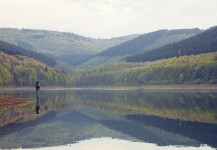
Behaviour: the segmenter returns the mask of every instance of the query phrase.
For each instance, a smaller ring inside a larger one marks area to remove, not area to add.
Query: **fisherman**
[[[40,90],[40,86],[39,81],[37,81],[35,87],[36,87],[36,91],[39,91]]]

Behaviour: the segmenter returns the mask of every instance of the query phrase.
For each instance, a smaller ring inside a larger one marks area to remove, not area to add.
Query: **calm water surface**
[[[0,96],[25,98],[33,103],[23,106],[10,108],[0,109],[0,149],[36,149],[40,150],[69,149],[84,150],[82,149],[99,150],[129,150],[133,149],[140,150],[147,149],[151,150],[158,149],[162,150],[199,149],[209,150],[217,148],[217,91],[185,91],[181,90],[175,91],[164,91],[126,90],[65,90],[47,91],[41,91],[37,101],[34,91],[0,91]],[[41,106],[36,110],[36,106]]]

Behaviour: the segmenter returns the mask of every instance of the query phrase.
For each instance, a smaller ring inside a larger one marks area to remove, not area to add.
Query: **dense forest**
[[[134,38],[139,35],[131,35],[127,36],[108,39],[98,39],[90,38],[78,35],[73,33],[61,32],[45,30],[22,29],[21,30],[12,28],[0,28],[0,40],[4,41],[11,44],[21,47],[27,50],[34,51],[44,54],[48,56],[64,62],[69,64],[74,65],[85,59],[86,59],[110,47],[117,45]]]
[[[37,48],[32,45],[24,44],[22,45],[28,50],[0,41],[0,86],[8,85],[25,86],[34,84],[35,80],[39,79],[43,85],[69,85],[86,86],[109,85],[129,85],[162,84],[190,84],[188,83],[198,84],[202,83],[209,84],[217,84],[217,35],[217,27],[214,27],[202,32],[200,29],[170,30],[161,30],[142,35],[129,41],[111,48],[110,48],[89,60],[84,70],[76,68],[43,55],[39,53],[34,52]],[[45,39],[47,36],[56,37],[64,35],[64,36],[83,41],[84,39],[88,41],[88,39],[83,37],[68,33],[63,33],[51,31],[36,30],[0,29],[0,37],[2,36],[1,31],[7,31],[13,32],[8,35],[16,35],[20,38],[20,32],[27,37],[31,35],[31,38],[35,37],[34,41]],[[119,62],[127,56],[144,51],[146,51],[139,55],[135,55],[126,59],[128,61],[132,60],[137,62]],[[160,46],[172,41],[174,43],[161,47]],[[57,70],[47,66],[48,65],[58,68]],[[53,47],[47,43],[46,47]],[[72,59],[71,54],[66,57]],[[6,39],[8,34],[4,32]],[[60,54],[61,48],[57,49]],[[72,55],[79,57],[76,53]],[[65,43],[61,40],[57,42]],[[17,42],[17,39],[11,38]],[[66,54],[64,50],[62,54]],[[121,39],[126,41],[126,38]],[[180,42],[174,42],[174,40],[178,41]],[[160,47],[156,49],[151,48]],[[51,40],[52,38],[47,38]]]
[[[131,55],[140,53],[144,51],[149,51],[156,48],[166,45],[170,43],[177,42],[187,38],[189,38],[197,34],[201,33],[201,30],[197,28],[193,29],[187,29],[167,30],[161,30],[141,35],[136,38],[133,39],[116,46],[109,48],[106,50],[83,62],[76,67],[88,69],[95,68],[101,65],[109,64],[120,61],[126,57]]]
[[[42,62],[50,66],[52,66],[56,65],[56,60],[52,58],[48,57],[44,55],[33,51],[29,51],[17,46],[7,43],[3,41],[0,41],[0,51],[4,51],[2,52],[12,55],[18,54],[29,57],[29,58],[33,58]]]
[[[211,52],[216,52],[217,50],[217,27],[214,27],[207,30],[202,33],[185,40],[183,40],[179,42],[170,44],[156,49],[151,51],[147,51],[141,54],[139,54],[132,56],[127,57],[126,60],[128,62],[139,62],[152,61],[169,58],[182,56],[187,55],[193,55]]]
[[[19,86],[25,86],[34,85],[36,80],[39,80],[41,84],[46,86],[53,85],[73,85],[72,81],[66,74],[59,70],[51,68],[45,64],[38,61],[34,59],[23,56],[17,54],[13,55],[10,55],[0,51],[0,86],[8,86],[12,85]]]
[[[176,57],[168,59],[164,59],[152,62],[138,63],[126,63],[126,62],[103,66],[95,69],[78,74],[75,76],[76,86],[104,85],[133,85],[156,84],[183,84],[188,83],[201,84],[199,83],[216,84],[217,82],[217,53],[208,53],[206,54],[196,55],[184,56],[177,58]]]

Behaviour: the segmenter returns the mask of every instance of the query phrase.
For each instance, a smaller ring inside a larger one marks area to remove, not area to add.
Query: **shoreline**
[[[49,86],[41,87],[41,91],[52,90],[91,90],[217,90],[217,84],[185,84],[179,85],[151,85],[133,86],[92,86],[74,87],[69,87],[53,86]],[[36,90],[34,86],[28,87],[22,87],[6,86],[2,86],[1,88],[0,86],[0,91],[8,91],[19,90],[32,91]]]
[[[53,91],[68,90],[68,91],[72,90],[76,91],[77,90],[99,90],[104,91],[102,90],[113,91],[122,91],[139,90],[151,92],[169,92],[199,92],[203,93],[210,92],[217,92],[217,85],[206,85],[202,84],[204,85],[153,85],[133,86],[98,86],[78,87],[43,87],[42,86],[41,91]],[[20,106],[23,106],[29,104],[29,103],[30,102],[20,98],[4,97],[0,96],[0,109],[5,108]],[[35,91],[35,87],[34,86],[30,87],[20,87],[8,86],[6,87],[0,87],[0,92],[15,91]]]

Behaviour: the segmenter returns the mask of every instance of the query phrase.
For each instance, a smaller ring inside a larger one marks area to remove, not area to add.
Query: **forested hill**
[[[157,61],[141,63],[132,63],[126,62],[116,63],[109,65],[102,66],[79,74],[75,76],[76,86],[94,86],[98,85],[102,86],[109,85],[121,85],[121,86],[125,85],[129,86],[130,85],[136,85],[159,84],[199,84],[203,83],[210,84],[217,84],[217,51],[212,53],[186,56],[182,56],[178,58],[172,58],[159,60]]]
[[[190,29],[170,30],[161,30],[141,35],[140,36],[136,38],[119,45],[109,48],[106,50],[100,53],[99,56],[116,56],[129,55],[137,53],[143,51],[147,51],[153,49],[157,47],[160,47],[166,44],[171,43],[177,41],[179,41],[197,34],[201,33],[201,30],[197,28],[195,29]]]
[[[33,51],[29,51],[14,45],[7,43],[3,41],[0,41],[0,51],[2,51],[8,54],[13,55],[17,54],[29,57],[29,58],[33,58],[42,62],[50,66],[52,66],[56,65],[56,60],[54,59],[39,53]]]
[[[0,52],[0,86],[25,86],[34,85],[36,80],[39,80],[42,85],[47,86],[52,86],[50,85],[56,86],[73,85],[73,83],[71,79],[65,74],[58,70],[52,68],[43,63],[40,62],[34,59],[19,55],[18,54],[12,55],[7,54],[1,51]]]
[[[167,30],[161,30],[141,35],[129,41],[123,43],[119,45],[109,48],[106,50],[98,54],[90,59],[85,61],[79,65],[79,67],[84,68],[93,68],[103,64],[107,64],[117,62],[121,60],[125,57],[131,55],[143,52],[144,51],[149,51],[156,48],[175,42],[191,37],[202,32],[200,29],[196,28],[194,29],[187,29]]]
[[[138,36],[139,35],[133,35],[115,38],[107,39],[99,39],[89,38],[71,33],[43,30],[21,29],[22,30],[11,28],[0,28],[0,40],[4,41],[11,44],[21,47],[28,50],[34,51],[45,54],[63,62],[73,65],[87,58],[108,48],[122,43]]]
[[[217,27],[213,27],[199,34],[188,39],[182,40],[184,41],[177,42],[155,49],[151,51],[144,52],[141,54],[139,54],[132,56],[127,57],[126,60],[128,62],[139,62],[152,61],[169,58],[182,56],[186,55],[207,53],[210,52],[216,52],[217,50]]]

